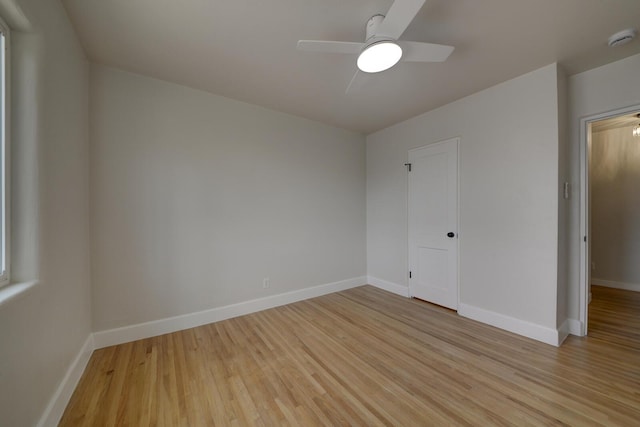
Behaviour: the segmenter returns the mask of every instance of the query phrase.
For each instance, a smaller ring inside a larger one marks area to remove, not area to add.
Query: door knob
[[[453,232],[448,232],[447,235],[450,239],[451,238],[455,237],[455,233]]]

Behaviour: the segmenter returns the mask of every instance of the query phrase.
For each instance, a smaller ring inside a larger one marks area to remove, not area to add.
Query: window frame
[[[0,168],[0,288],[11,282],[10,236],[10,115],[10,28],[0,16],[0,33],[4,37],[0,37],[0,63]]]

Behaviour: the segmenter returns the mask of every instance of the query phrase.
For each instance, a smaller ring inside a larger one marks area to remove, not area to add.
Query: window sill
[[[12,300],[17,298],[23,295],[38,284],[37,279],[32,281],[23,282],[15,283],[11,283],[1,288],[0,289],[0,306],[1,306]]]

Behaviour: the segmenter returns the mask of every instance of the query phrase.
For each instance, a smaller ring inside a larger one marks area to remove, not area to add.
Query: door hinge
[[[409,271],[409,276],[410,280],[412,277],[412,273],[413,272]]]
[[[411,168],[412,164],[410,163],[405,163],[404,166],[407,167],[408,172],[411,172]]]
[[[583,239],[584,242],[587,242],[587,236],[585,235]]]

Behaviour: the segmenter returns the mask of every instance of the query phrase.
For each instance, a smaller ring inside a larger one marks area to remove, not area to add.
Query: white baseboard
[[[601,279],[593,278],[591,280],[591,284],[601,286],[612,288],[627,290],[631,291],[640,292],[640,283],[632,283],[613,281]]]
[[[96,332],[93,335],[96,349],[183,330],[272,308],[364,285],[367,277],[362,276],[340,281],[289,292],[216,308],[128,326]]]
[[[94,349],[93,335],[90,333],[85,342],[74,360],[69,367],[61,382],[49,402],[37,425],[39,427],[57,426],[76,387],[85,369]]]
[[[562,344],[568,336],[570,334],[569,332],[569,328],[568,321],[565,321],[558,329],[558,346]]]
[[[555,329],[546,327],[530,322],[522,320],[498,313],[466,304],[459,303],[458,314],[465,317],[493,326],[539,341],[555,346],[559,346],[561,344],[559,331]]]
[[[367,276],[367,283],[373,286],[401,296],[408,297],[410,296],[409,292],[409,288],[407,286],[401,285],[371,276]]]
[[[576,319],[568,319],[569,325],[569,333],[576,336],[584,336],[584,333],[583,322],[580,321]]]
[[[559,334],[558,341],[560,345],[566,338],[570,335],[579,336],[583,336],[582,324],[578,319],[573,319],[567,318],[563,323],[558,330],[558,336]]]

